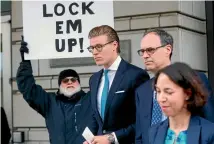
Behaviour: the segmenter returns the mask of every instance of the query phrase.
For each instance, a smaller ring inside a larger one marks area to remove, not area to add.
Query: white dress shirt
[[[121,61],[121,57],[119,55],[116,60],[114,62],[108,69],[109,71],[108,70],[109,85],[109,89],[110,89],[115,76],[117,70],[119,66]],[[97,102],[98,110],[101,116],[101,102],[102,92],[104,85],[104,79],[105,81],[104,73],[103,73],[99,86],[97,98]],[[115,142],[116,140],[115,144],[119,144],[119,143],[116,137],[115,133],[112,134],[115,136]]]

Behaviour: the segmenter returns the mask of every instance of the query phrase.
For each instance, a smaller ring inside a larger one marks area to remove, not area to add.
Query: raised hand
[[[20,50],[20,54],[21,54],[22,61],[24,61],[24,53],[29,53],[29,50],[27,46],[27,42],[24,41],[24,37],[22,36],[21,35],[22,38]]]

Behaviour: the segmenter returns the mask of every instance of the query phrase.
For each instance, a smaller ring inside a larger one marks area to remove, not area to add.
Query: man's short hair
[[[102,25],[100,26],[94,27],[94,28],[90,30],[88,37],[89,39],[95,37],[103,35],[106,35],[108,39],[109,43],[111,41],[117,41],[118,45],[117,52],[120,53],[120,49],[119,38],[117,32],[111,27],[107,25]]]
[[[172,49],[173,52],[173,38],[169,33],[164,30],[159,28],[154,28],[156,29],[150,29],[145,32],[143,36],[143,37],[150,33],[154,33],[156,35],[160,37],[162,47],[164,45],[171,45]],[[171,60],[172,54],[172,53],[171,51],[170,58]]]

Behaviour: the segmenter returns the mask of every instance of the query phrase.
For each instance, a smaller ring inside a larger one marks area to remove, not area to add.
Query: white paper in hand
[[[88,127],[86,127],[83,133],[82,134],[82,135],[86,140],[89,144],[91,144],[92,139],[93,141],[94,135],[93,134]]]

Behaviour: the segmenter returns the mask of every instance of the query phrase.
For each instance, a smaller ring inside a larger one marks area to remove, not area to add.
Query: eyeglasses
[[[73,78],[66,78],[61,81],[66,84],[67,82],[68,84],[69,80],[73,83],[74,83],[79,79],[75,77],[71,77]]]
[[[87,48],[90,53],[94,53],[93,52],[95,48],[98,52],[101,52],[105,45],[106,47],[106,45],[111,43],[115,41],[111,41],[109,42],[108,42],[104,44],[98,44],[94,46],[90,46]]]
[[[161,48],[166,46],[167,45],[163,45],[161,46],[153,48],[151,47],[145,49],[141,49],[136,52],[141,56],[143,56],[144,52],[145,52],[149,55],[150,55],[154,54],[157,49]]]

